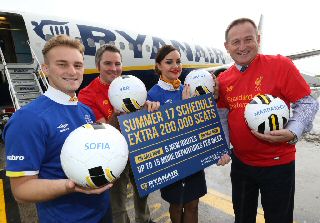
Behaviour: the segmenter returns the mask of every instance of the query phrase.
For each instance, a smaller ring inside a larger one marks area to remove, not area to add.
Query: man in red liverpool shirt
[[[112,45],[107,44],[100,47],[97,51],[95,57],[95,63],[100,75],[96,78],[86,87],[81,90],[78,96],[79,100],[90,107],[93,111],[96,117],[97,122],[111,124],[119,129],[117,117],[120,113],[119,111],[114,111],[114,109],[110,103],[108,95],[109,86],[113,80],[121,75],[122,71],[122,57],[119,49]],[[127,185],[130,179],[133,186],[135,211],[136,217],[135,215],[136,222],[147,223],[151,223],[153,222],[150,217],[150,212],[147,203],[147,197],[140,198],[134,182],[133,174],[128,163],[125,169],[118,180],[114,184],[110,191],[112,214],[114,223],[129,223],[130,221],[126,210],[127,192]],[[148,111],[153,111],[158,109],[161,103],[157,102],[151,102],[147,101],[146,104]]]
[[[273,56],[258,54],[260,39],[256,25],[251,19],[242,18],[233,21],[228,27],[225,33],[225,47],[236,64],[218,76],[219,86],[219,95],[218,106],[227,118],[231,142],[233,149],[231,170],[232,192],[233,205],[235,216],[235,223],[256,223],[256,217],[259,191],[261,195],[261,201],[264,211],[266,222],[273,223],[293,223],[295,179],[295,144],[303,133],[311,130],[313,120],[319,106],[315,99],[310,96],[310,88],[292,62],[287,58],[280,55]],[[291,102],[294,109],[293,115],[284,129],[272,131],[265,134],[261,134],[248,128],[245,121],[244,112],[245,107],[256,94],[269,94],[280,98],[285,101],[288,106]]]

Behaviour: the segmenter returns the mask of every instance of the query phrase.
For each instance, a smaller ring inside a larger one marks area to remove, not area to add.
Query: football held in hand
[[[289,117],[289,109],[285,102],[281,99],[268,94],[261,94],[263,95],[258,95],[253,98],[250,103],[246,105],[244,115],[247,123],[250,129],[255,130],[261,133],[267,133],[274,130],[279,130],[284,128],[288,121]]]
[[[61,164],[66,176],[77,184],[84,187],[97,188],[113,182],[117,178],[120,176],[126,165],[128,158],[128,146],[124,137],[117,129],[110,125],[106,124],[95,123],[93,124],[87,124],[83,125],[71,132],[65,141],[60,154]]]
[[[211,92],[211,94],[214,90],[215,83],[212,76],[208,71],[201,69],[199,70],[194,70],[189,73],[186,78],[184,83],[190,85],[190,96],[192,97],[201,95],[206,94]]]
[[[147,95],[146,87],[142,81],[138,78],[134,76],[130,75],[123,75],[114,79],[110,85],[108,93],[110,102],[115,109],[119,111],[125,112],[127,113],[134,112],[141,109],[144,105],[146,101]]]

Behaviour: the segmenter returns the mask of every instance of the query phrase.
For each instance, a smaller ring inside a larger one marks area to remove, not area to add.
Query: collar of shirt
[[[244,72],[248,67],[248,65],[243,66],[236,64],[235,64],[237,69],[241,72]],[[243,68],[244,67],[246,68]],[[245,70],[242,70],[243,69]]]
[[[176,89],[175,89],[172,84],[167,83],[160,79],[159,78],[158,85],[163,89],[169,91],[175,91],[180,90],[180,87]]]
[[[56,89],[49,85],[48,89],[47,90],[44,94],[44,95],[57,103],[65,105],[77,105],[77,100],[78,102],[76,95],[73,97],[72,98],[68,95],[64,93],[59,90]],[[74,100],[69,100],[72,99]]]

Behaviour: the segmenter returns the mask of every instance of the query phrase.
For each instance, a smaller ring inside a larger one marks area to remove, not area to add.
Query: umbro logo
[[[56,128],[58,128],[60,132],[64,132],[68,130],[69,130],[68,124],[61,124]]]
[[[24,160],[24,156],[18,156],[20,155],[14,156],[16,155],[10,155],[12,156],[7,156],[7,160],[12,160],[10,161],[17,160]]]
[[[92,119],[91,119],[90,115],[85,114],[87,115],[84,116],[86,123],[93,123]]]

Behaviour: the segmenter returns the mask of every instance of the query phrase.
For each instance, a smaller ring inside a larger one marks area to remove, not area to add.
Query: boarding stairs
[[[0,48],[0,53],[2,61],[1,71],[5,76],[7,80],[9,87],[10,94],[15,110],[19,109],[33,100],[42,94],[43,94],[43,90],[47,89],[48,83],[40,68],[40,65],[32,50],[34,58],[34,63],[30,64],[23,64],[19,63],[11,64],[7,64],[3,55],[3,54]]]
[[[16,110],[32,101],[43,93],[39,82],[35,73],[34,68],[29,66],[25,64],[21,65],[15,65],[7,65],[7,70],[8,74],[6,74],[7,79],[8,83],[11,82],[11,87],[10,92],[14,102],[14,106]]]

